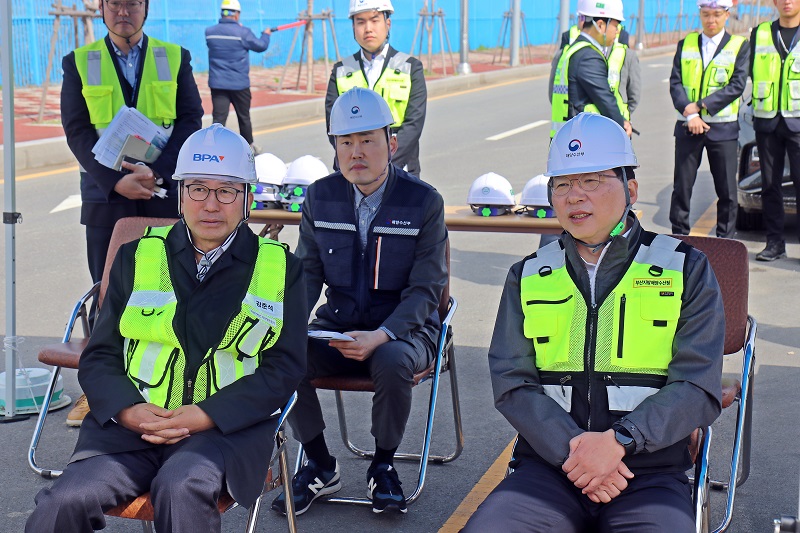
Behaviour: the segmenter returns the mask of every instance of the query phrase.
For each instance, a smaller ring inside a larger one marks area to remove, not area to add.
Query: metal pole
[[[306,25],[307,49],[307,83],[306,94],[313,94],[315,89],[314,76],[313,35],[313,27],[314,21],[311,17],[313,12],[313,0],[308,0],[307,9],[309,21]]]
[[[521,0],[512,0],[512,12],[511,31],[510,54],[510,66],[515,67],[520,65],[519,55],[520,35],[520,24]]]
[[[469,38],[468,7],[469,3],[468,0],[461,0],[461,4],[460,45],[460,60],[457,71],[458,73],[463,75],[472,73],[471,67],[469,63]]]
[[[645,0],[639,0],[638,14],[637,23],[637,41],[636,48],[640,50],[644,49],[645,35],[645,26],[644,28],[645,20],[644,14],[645,6]]]
[[[13,43],[12,34],[12,0],[0,0],[0,28],[2,32],[2,57],[0,61],[2,70],[3,121],[4,169],[4,203],[3,222],[5,226],[6,324],[4,343],[6,376],[5,409],[4,422],[27,419],[29,417],[16,415],[16,327],[15,304],[16,299],[15,272],[15,225],[20,218],[15,206],[15,160],[14,109]]]
[[[559,19],[559,31],[562,35],[565,32],[569,31],[569,27],[570,9],[569,11],[570,4],[569,0],[561,0],[560,6]]]

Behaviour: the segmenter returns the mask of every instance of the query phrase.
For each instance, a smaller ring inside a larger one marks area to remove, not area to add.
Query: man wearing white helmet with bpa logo
[[[87,346],[81,358],[78,379],[92,406],[81,428],[75,451],[62,476],[36,496],[37,506],[25,527],[28,532],[84,532],[105,527],[104,511],[150,491],[157,532],[219,532],[222,524],[216,502],[223,487],[243,506],[250,507],[263,490],[278,415],[304,374],[306,343],[306,301],[301,262],[278,243],[255,236],[245,223],[252,198],[249,187],[257,181],[252,153],[245,139],[217,124],[192,134],[179,151],[174,179],[180,183],[180,221],[173,226],[148,228],[141,239],[122,246],[112,266],[107,292]]]
[[[339,374],[363,374],[371,376],[375,386],[371,430],[377,450],[367,472],[367,485],[373,511],[379,513],[391,508],[406,513],[406,501],[393,462],[409,416],[414,374],[428,368],[434,356],[439,328],[438,303],[447,279],[445,255],[447,237],[442,197],[434,188],[392,164],[392,156],[398,144],[389,131],[394,119],[388,105],[375,91],[355,87],[338,98],[331,111],[329,134],[335,137],[340,171],[314,182],[308,188],[303,206],[297,255],[304,261],[309,311],[316,305],[324,282],[327,286],[324,303],[319,307],[308,329],[345,334],[349,339],[308,339],[308,373],[298,388],[298,401],[289,421],[308,459],[292,480],[296,514],[303,514],[316,498],[340,490],[339,463],[330,455],[324,436],[325,425],[316,391],[309,381],[316,377]],[[285,513],[285,501],[281,495],[273,503],[273,509]]]
[[[692,464],[686,446],[694,429],[711,424],[721,412],[721,377],[725,326],[721,292],[707,258],[701,252],[674,238],[645,231],[630,210],[639,190],[633,171],[639,165],[626,132],[609,118],[583,113],[569,121],[553,139],[547,163],[551,205],[565,231],[559,239],[512,266],[506,280],[489,351],[489,362],[496,407],[519,433],[509,465],[511,472],[481,505],[465,527],[464,532],[640,532],[687,533],[696,531],[691,492],[685,472]]]
[[[349,17],[352,21],[353,35],[361,50],[345,58],[333,67],[326,94],[326,109],[327,125],[330,126],[332,106],[339,96],[354,87],[370,88],[380,94],[388,104],[394,120],[391,131],[397,136],[397,149],[393,156],[394,164],[416,176],[420,176],[419,142],[426,116],[427,92],[423,66],[418,59],[395,49],[388,43],[394,9],[391,0],[350,0]],[[330,143],[335,146],[334,138]]]

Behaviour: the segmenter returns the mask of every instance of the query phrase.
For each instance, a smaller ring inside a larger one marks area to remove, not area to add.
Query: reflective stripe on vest
[[[786,59],[782,61],[773,41],[771,22],[764,22],[759,25],[756,32],[755,55],[753,62],[752,78],[753,82],[752,103],[755,117],[768,119],[776,116],[779,110],[782,116],[790,118],[800,117],[800,50],[796,44],[789,53]]]
[[[550,134],[551,140],[569,119],[569,107],[568,74],[570,59],[574,53],[586,47],[590,47],[599,53],[605,61],[606,59],[602,52],[595,47],[588,41],[580,41],[572,45],[565,47],[557,65],[556,72],[554,78],[551,113],[551,118],[552,122]],[[587,104],[582,111],[586,112],[599,114],[599,110],[595,104]]]
[[[120,332],[124,339],[125,367],[128,375],[147,401],[171,409],[190,403],[197,403],[244,376],[253,374],[260,363],[262,352],[274,345],[280,335],[283,322],[283,300],[286,272],[286,252],[280,244],[260,238],[256,263],[240,312],[231,320],[219,345],[206,353],[196,373],[188,373],[186,355],[172,326],[178,302],[175,296],[168,265],[165,240],[172,227],[148,228],[138,245],[135,255],[133,289],[120,319]]]
[[[388,104],[395,122],[391,128],[398,129],[403,123],[411,92],[411,65],[408,61],[412,56],[399,52],[389,59],[380,77],[372,89],[381,95]],[[369,88],[368,84],[357,58],[353,56],[348,56],[342,60],[342,65],[337,68],[336,75],[337,90],[340,95],[354,87]]]
[[[135,107],[156,124],[163,126],[168,137],[172,131],[171,126],[176,118],[177,78],[181,60],[181,46],[148,37],[148,41]],[[109,54],[104,38],[75,50],[76,66],[83,84],[82,91],[89,113],[91,122],[101,135],[121,107],[126,105],[119,79],[114,64],[115,59]]]
[[[649,246],[641,245],[626,273],[597,310],[597,324],[590,329],[590,307],[568,273],[564,252],[558,241],[544,247],[524,263],[520,285],[520,296],[524,317],[523,334],[534,343],[536,369],[568,380],[571,373],[587,371],[617,376],[618,380],[609,389],[609,402],[620,409],[611,410],[629,411],[659,388],[642,385],[641,380],[650,377],[662,382],[672,357],[672,345],[680,315],[683,287],[683,267],[685,254],[676,250],[681,241],[658,234]],[[543,390],[568,411],[570,406],[564,387],[550,386]],[[586,343],[592,341],[588,336],[591,329],[596,331],[593,368],[586,369]],[[627,375],[639,381],[632,386],[625,383]]]
[[[627,52],[628,47],[615,41],[608,58],[608,77],[609,85],[614,95],[619,109],[625,120],[630,120],[630,114],[627,103],[623,99],[619,90],[621,79],[621,73]]]
[[[734,72],[736,58],[745,41],[744,37],[733,35],[723,49],[718,52],[704,69],[700,48],[700,33],[690,33],[684,40],[681,56],[681,78],[684,89],[690,102],[696,102],[704,98],[729,84]],[[727,106],[714,115],[710,115],[706,109],[701,109],[701,115],[704,121],[708,123],[733,122],[738,120],[738,114],[741,98],[737,98]],[[685,119],[682,114],[678,112],[680,121]]]

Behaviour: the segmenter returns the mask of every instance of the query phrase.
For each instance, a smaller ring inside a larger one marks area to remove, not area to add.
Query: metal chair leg
[[[54,392],[61,369],[61,367],[54,367],[51,379],[45,394],[29,448],[28,455],[28,463],[31,469],[38,474],[47,479],[53,479],[59,477],[63,471],[59,470],[53,470],[40,467],[36,462],[35,455],[44,426]]]

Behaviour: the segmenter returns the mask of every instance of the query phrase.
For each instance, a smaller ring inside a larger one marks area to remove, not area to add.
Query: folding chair
[[[95,297],[97,298],[97,308],[99,309],[105,295],[108,284],[108,278],[113,261],[120,246],[143,236],[145,228],[149,226],[157,227],[174,224],[177,219],[163,218],[130,217],[121,219],[115,225],[109,247],[102,279],[80,298],[74,307],[68,321],[61,343],[43,346],[38,355],[38,361],[53,366],[52,376],[46,392],[28,452],[28,461],[30,468],[43,477],[50,479],[61,476],[62,470],[43,468],[37,465],[35,456],[59,374],[62,368],[77,369],[80,357],[88,342],[91,332],[88,316],[87,304]],[[80,340],[71,340],[74,328],[79,320],[85,337]]]
[[[441,297],[438,310],[441,323],[436,355],[429,367],[423,371],[414,375],[414,386],[428,380],[432,380],[425,431],[421,453],[397,453],[394,458],[405,461],[419,461],[417,485],[413,493],[406,498],[406,503],[410,504],[417,500],[424,486],[428,463],[446,463],[455,460],[463,450],[463,435],[455,361],[455,352],[451,322],[458,305],[456,300],[449,293],[450,284],[449,279],[450,250],[448,241],[446,247],[446,264],[448,272],[448,280]],[[311,384],[318,389],[334,390],[342,440],[349,451],[363,458],[373,458],[374,451],[360,448],[351,442],[348,434],[343,396],[343,391],[353,391],[374,392],[374,384],[369,377],[360,376],[334,375],[313,379]],[[447,455],[430,455],[430,449],[435,411],[441,374],[449,369],[455,433],[455,449]],[[371,500],[366,498],[338,497],[332,497],[319,500],[336,503],[371,505]],[[300,445],[295,472],[301,467],[304,459],[303,447]]]
[[[294,392],[286,405],[282,410],[275,433],[275,449],[272,456],[263,491],[249,511],[246,529],[246,533],[254,533],[256,529],[263,495],[281,485],[284,487],[289,533],[297,533],[296,519],[292,494],[291,473],[288,466],[287,440],[285,436],[285,421],[295,404],[297,396]],[[106,515],[142,521],[144,533],[153,533],[154,512],[149,491],[133,500],[119,505],[105,512]],[[224,488],[218,502],[218,509],[221,514],[240,506]],[[279,466],[278,476],[273,475],[273,466],[276,458]]]
[[[709,475],[709,454],[712,432],[711,427],[699,428],[702,435],[698,440],[697,458],[695,464],[693,500],[695,508],[697,533],[720,533],[726,531],[731,523],[736,488],[748,479],[750,468],[753,382],[755,359],[755,341],[757,322],[748,312],[749,267],[747,249],[741,242],[728,239],[692,236],[675,236],[705,253],[715,273],[722,292],[726,324],[724,354],[729,355],[743,351],[743,362],[740,380],[723,380],[723,408],[737,403],[737,415],[731,459],[730,476],[727,481],[712,480]],[[712,530],[710,522],[710,490],[724,491],[727,495],[725,514],[719,526]]]

